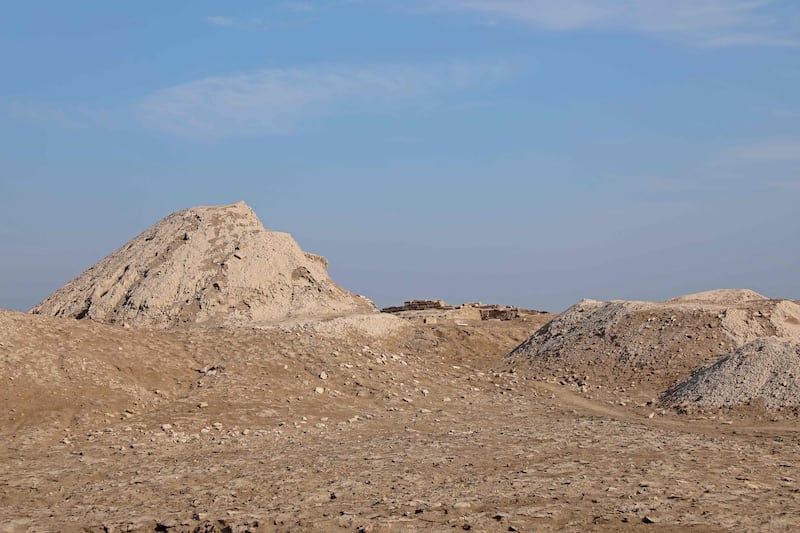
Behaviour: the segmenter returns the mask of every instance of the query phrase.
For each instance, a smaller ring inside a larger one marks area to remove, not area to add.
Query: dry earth
[[[0,531],[521,531],[601,529],[794,530],[800,510],[800,441],[796,419],[785,413],[734,411],[704,417],[681,415],[636,401],[637,389],[622,392],[611,387],[587,396],[573,385],[506,369],[500,358],[550,317],[543,315],[537,321],[475,321],[465,326],[408,324],[398,328],[353,327],[353,323],[306,323],[267,329],[146,330],[3,311],[0,315],[0,353],[3,449],[0,458]]]

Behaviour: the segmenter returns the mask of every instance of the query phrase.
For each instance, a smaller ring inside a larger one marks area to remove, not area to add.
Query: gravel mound
[[[747,289],[718,289],[690,294],[667,300],[667,302],[678,303],[700,303],[724,305],[739,304],[747,302],[762,300],[767,300],[766,297],[754,291]]]
[[[621,388],[635,384],[650,383],[652,392],[659,392],[685,378],[698,368],[713,363],[721,356],[746,343],[762,337],[776,336],[800,342],[800,307],[792,301],[770,300],[750,290],[718,290],[684,296],[661,302],[609,301],[584,300],[570,308],[536,332],[527,340],[506,356],[505,363],[512,367],[531,370],[541,377],[571,378],[579,382]]]
[[[200,324],[210,326],[251,326],[295,318],[316,318],[376,312],[373,302],[340,288],[328,276],[326,258],[303,252],[290,234],[266,230],[251,209],[243,201],[232,205],[190,208],[168,216],[92,267],[32,309],[31,313],[62,317],[86,318],[102,322],[164,328],[187,324]]]
[[[663,399],[672,406],[691,405],[716,408],[738,406],[761,400],[767,409],[776,409],[800,406],[800,343],[776,337],[765,337],[746,344],[720,359],[712,365],[698,370],[687,380],[666,392]]]

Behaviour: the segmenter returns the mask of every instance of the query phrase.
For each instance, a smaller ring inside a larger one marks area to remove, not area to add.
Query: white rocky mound
[[[649,382],[656,386],[667,386],[685,378],[696,368],[710,364],[737,347],[761,337],[774,336],[800,341],[800,307],[794,301],[769,299],[752,291],[724,289],[688,295],[661,302],[609,301],[584,300],[567,310],[535,333],[506,357],[505,362],[512,366],[529,367],[540,374],[560,377],[573,375],[622,387],[633,382]]]
[[[371,301],[342,289],[328,277],[326,258],[303,252],[290,234],[266,230],[252,210],[243,201],[232,205],[190,208],[168,216],[61,288],[32,309],[32,313],[62,317],[87,318],[102,322],[164,328],[185,324],[198,324],[214,326],[260,325],[293,318],[319,318],[377,311]]]
[[[674,405],[690,405],[715,408],[724,407],[732,407],[749,404],[755,401],[763,401],[764,407],[774,409],[800,406],[800,343],[774,337],[765,337],[745,344],[712,365],[695,372],[690,378],[666,393],[664,398],[667,403]]]

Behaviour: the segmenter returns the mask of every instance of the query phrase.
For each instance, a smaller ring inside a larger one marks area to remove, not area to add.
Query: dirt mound
[[[690,378],[667,392],[664,396],[665,403],[675,406],[688,404],[703,407],[734,407],[762,400],[767,409],[775,409],[800,406],[800,343],[774,337],[765,337],[746,344],[720,359],[715,363],[694,373]]]
[[[724,305],[733,305],[751,301],[766,300],[766,297],[754,291],[747,289],[717,289],[685,295],[668,300],[666,302],[683,303],[702,303]]]
[[[506,365],[532,368],[538,375],[572,379],[577,382],[602,383],[620,388],[633,384],[650,384],[645,388],[647,394],[663,391],[666,387],[686,378],[693,370],[716,361],[720,356],[741,345],[761,337],[778,336],[800,341],[800,306],[790,301],[769,300],[750,290],[724,290],[688,295],[663,302],[603,301],[585,300],[572,307],[541,328],[505,358]]]
[[[230,326],[268,323],[290,318],[324,317],[377,311],[369,300],[341,289],[328,276],[326,259],[303,252],[289,234],[266,230],[251,209],[243,201],[229,206],[197,207],[177,212],[163,219],[118,250],[102,260],[32,309],[32,313],[62,317],[87,318],[103,322],[165,328],[183,324],[223,325]]]

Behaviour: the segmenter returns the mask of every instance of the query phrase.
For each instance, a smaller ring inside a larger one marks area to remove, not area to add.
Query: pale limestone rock
[[[266,230],[251,209],[243,201],[232,205],[190,208],[168,216],[92,267],[32,309],[32,313],[63,317],[87,318],[101,322],[163,328],[185,325],[228,326],[248,326],[268,324],[288,319],[316,318],[376,312],[372,302],[341,288],[329,278],[325,258],[303,252],[290,234]]]

